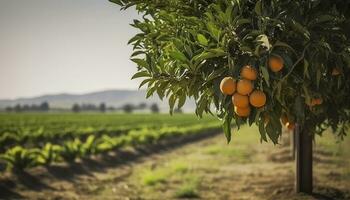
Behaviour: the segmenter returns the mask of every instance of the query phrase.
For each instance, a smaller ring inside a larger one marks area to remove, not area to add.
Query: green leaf
[[[267,142],[266,132],[265,129],[265,125],[264,120],[260,120],[259,125],[259,131],[261,136],[261,140],[262,140],[266,142]]]
[[[180,108],[185,104],[186,100],[186,95],[183,94],[179,96],[178,108]]]
[[[198,42],[202,45],[205,46],[209,45],[208,44],[208,41],[204,35],[200,34],[198,34],[197,37]]]
[[[131,80],[132,79],[143,77],[150,77],[150,73],[149,75],[148,71],[141,71],[136,73],[132,76]]]
[[[224,119],[223,128],[224,133],[227,140],[227,143],[230,143],[231,139],[231,125],[232,117],[228,114],[227,114]]]
[[[291,46],[286,43],[280,41],[276,41],[274,45],[273,44],[273,48],[278,47],[284,47],[290,50],[295,54],[297,54],[295,50]]]
[[[143,51],[136,51],[130,56],[133,57],[138,56],[138,55],[146,53]]]
[[[169,99],[168,101],[170,108],[170,114],[173,114],[174,107],[176,100],[176,96],[173,94],[172,94]]]
[[[266,67],[263,66],[261,67],[260,68],[263,75],[263,77],[267,85],[270,86],[270,78],[269,73]]]
[[[137,64],[137,65],[141,67],[148,68],[148,64],[147,63],[144,59],[134,58],[132,59],[131,60]]]
[[[305,58],[304,60],[304,74],[303,72],[304,76],[305,77],[310,78],[309,72],[308,67],[309,69],[309,64],[307,60]]]
[[[225,14],[225,18],[228,24],[229,23],[230,24],[232,17],[233,6],[230,4],[226,9]]]
[[[271,119],[266,126],[266,130],[265,128],[267,134],[273,143],[276,144],[278,143],[279,133],[278,135],[278,130],[277,130],[275,126],[274,128],[274,124]]]
[[[142,33],[138,33],[140,34],[137,34],[128,41],[128,44],[130,44],[142,38],[143,36],[144,38],[144,34]]]
[[[208,22],[207,25],[207,27],[212,37],[218,41],[219,41],[220,37],[220,31],[212,22]]]
[[[262,1],[260,0],[256,2],[258,3],[255,4],[255,6],[254,10],[257,15],[261,16],[262,14]]]
[[[314,25],[323,23],[327,22],[331,22],[335,20],[335,17],[330,15],[320,15],[322,16],[318,16],[308,24],[312,26]]]
[[[118,5],[122,6],[123,4],[121,0],[109,0],[110,2],[115,3]]]
[[[320,69],[317,69],[316,76],[316,84],[317,88],[319,88],[321,77],[321,73]]]
[[[228,54],[225,51],[219,48],[215,48],[217,49],[211,49],[205,52],[203,52],[197,55],[192,58],[192,64],[193,62],[195,67],[197,70],[202,62],[203,61],[211,58],[218,57],[226,56]]]
[[[305,27],[296,21],[294,20],[292,20],[292,24],[291,24],[295,31],[299,33],[305,37],[305,38],[309,40],[310,38],[310,32],[305,28],[307,27]]]
[[[141,82],[138,89],[139,89],[144,85],[151,80],[150,78],[148,79],[146,79]]]
[[[186,56],[181,52],[177,50],[178,51],[173,51],[169,53],[170,57],[176,60],[178,60],[184,62],[188,62],[188,60]]]
[[[235,23],[234,26],[237,27],[238,27],[245,24],[251,24],[251,20],[246,18],[240,18],[242,19],[238,19]]]
[[[309,92],[305,84],[304,83],[302,87],[305,95],[306,101],[307,102],[311,102],[311,97]]]
[[[250,126],[255,122],[256,117],[258,113],[257,109],[252,109],[252,110],[248,118],[249,127]]]
[[[156,91],[157,87],[149,87],[147,91],[146,98],[148,98],[153,95],[154,92]]]

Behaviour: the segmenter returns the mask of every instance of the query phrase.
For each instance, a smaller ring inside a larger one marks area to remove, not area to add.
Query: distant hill
[[[155,95],[146,100],[146,90],[105,90],[107,91],[102,91],[83,94],[71,94],[65,93],[61,94],[47,95],[29,98],[21,98],[10,100],[0,100],[0,109],[3,109],[8,106],[14,106],[17,104],[25,105],[24,104],[32,105],[30,104],[39,104],[47,100],[51,108],[71,108],[74,103],[83,104],[95,104],[97,105],[103,102],[107,104],[107,106],[120,107],[128,103],[132,104],[137,105],[141,103],[147,103],[148,105],[152,103],[157,103],[162,111],[167,111],[169,108],[166,100],[162,101]],[[194,111],[195,106],[194,101],[189,101],[184,105],[183,110],[187,112]]]

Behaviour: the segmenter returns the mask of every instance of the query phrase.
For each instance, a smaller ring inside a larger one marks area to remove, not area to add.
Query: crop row
[[[131,130],[138,130],[146,128],[150,129],[169,126],[179,126],[184,127],[199,123],[198,120],[192,115],[180,115],[171,117],[167,115],[112,115],[90,114],[79,115],[73,114],[51,114],[47,115],[39,114],[27,114],[1,115],[0,113],[0,152],[3,152],[7,149],[16,145],[20,145],[26,147],[42,147],[45,143],[60,144],[67,140],[71,140],[77,138],[84,141],[89,135],[94,134],[97,138],[103,135],[107,135],[111,137],[118,136],[128,133]],[[212,122],[213,118],[203,118],[200,123]]]
[[[200,124],[186,127],[177,128],[179,127],[166,127],[158,129],[151,129],[145,128],[138,130],[132,130],[126,135],[112,137],[108,135],[102,135],[98,138],[93,134],[89,135],[85,140],[77,139],[65,141],[62,145],[58,145],[50,143],[46,143],[42,148],[25,148],[19,145],[13,147],[7,150],[4,154],[0,155],[0,159],[6,163],[7,169],[11,169],[16,171],[20,171],[26,168],[42,165],[48,166],[55,162],[60,162],[64,161],[69,162],[73,162],[78,158],[86,158],[92,155],[105,152],[127,146],[133,146],[146,145],[156,143],[164,139],[168,139],[174,137],[184,136],[203,133],[203,132],[216,131],[220,130],[217,123],[208,123],[204,124]]]

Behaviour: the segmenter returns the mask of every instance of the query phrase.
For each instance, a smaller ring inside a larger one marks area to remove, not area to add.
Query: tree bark
[[[312,168],[313,164],[313,154],[312,152],[313,138],[312,134],[307,132],[305,128],[300,126],[301,125],[297,124],[294,131],[295,136],[296,154],[296,192],[311,193],[312,193],[313,185],[313,172]]]
[[[293,133],[290,134],[290,140],[291,156],[292,160],[295,160],[296,144],[295,146],[296,142],[295,139],[296,139],[295,135],[295,131],[294,129]]]

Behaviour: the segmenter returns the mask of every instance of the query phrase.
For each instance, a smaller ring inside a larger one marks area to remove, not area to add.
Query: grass
[[[175,195],[173,195],[177,198],[198,198],[199,196],[198,192],[197,192],[199,184],[198,177],[192,175],[190,178],[181,185],[180,186],[175,192]]]
[[[250,162],[252,153],[251,154],[251,149],[241,148],[243,147],[239,146],[236,148],[228,146],[229,147],[224,147],[217,145],[212,145],[207,147],[203,150],[203,152],[213,156],[221,156],[234,157],[237,162],[242,163]]]
[[[142,184],[148,187],[154,188],[155,189],[160,187],[163,185],[168,184],[168,182],[176,182],[176,189],[172,193],[175,198],[196,198],[200,196],[197,191],[199,186],[199,179],[197,175],[196,177],[196,172],[190,168],[189,164],[180,158],[178,158],[164,164],[153,169],[148,169],[144,170],[140,173]]]
[[[203,149],[203,153],[216,157],[219,156],[230,157],[230,160],[234,159],[237,163],[246,163],[252,161],[252,157],[254,153],[254,149],[252,146],[260,145],[259,140],[260,135],[256,133],[258,129],[256,126],[248,127],[250,126],[244,126],[239,129],[235,128],[232,130],[233,134],[232,140],[230,144],[222,144],[208,145]]]
[[[189,171],[189,167],[188,164],[182,161],[174,161],[170,163],[171,169],[174,173],[182,174],[187,172]]]
[[[159,170],[155,171],[149,170],[145,170],[143,173],[141,180],[143,184],[147,186],[151,186],[155,185],[159,183],[164,183],[166,181],[167,177],[167,175],[166,171]]]
[[[163,166],[158,167],[154,169],[147,169],[143,170],[140,174],[142,183],[147,186],[154,186],[158,184],[159,183],[164,183],[169,177],[177,175],[181,175],[189,171],[189,168],[187,164],[178,160],[175,160],[168,163],[167,163]]]

